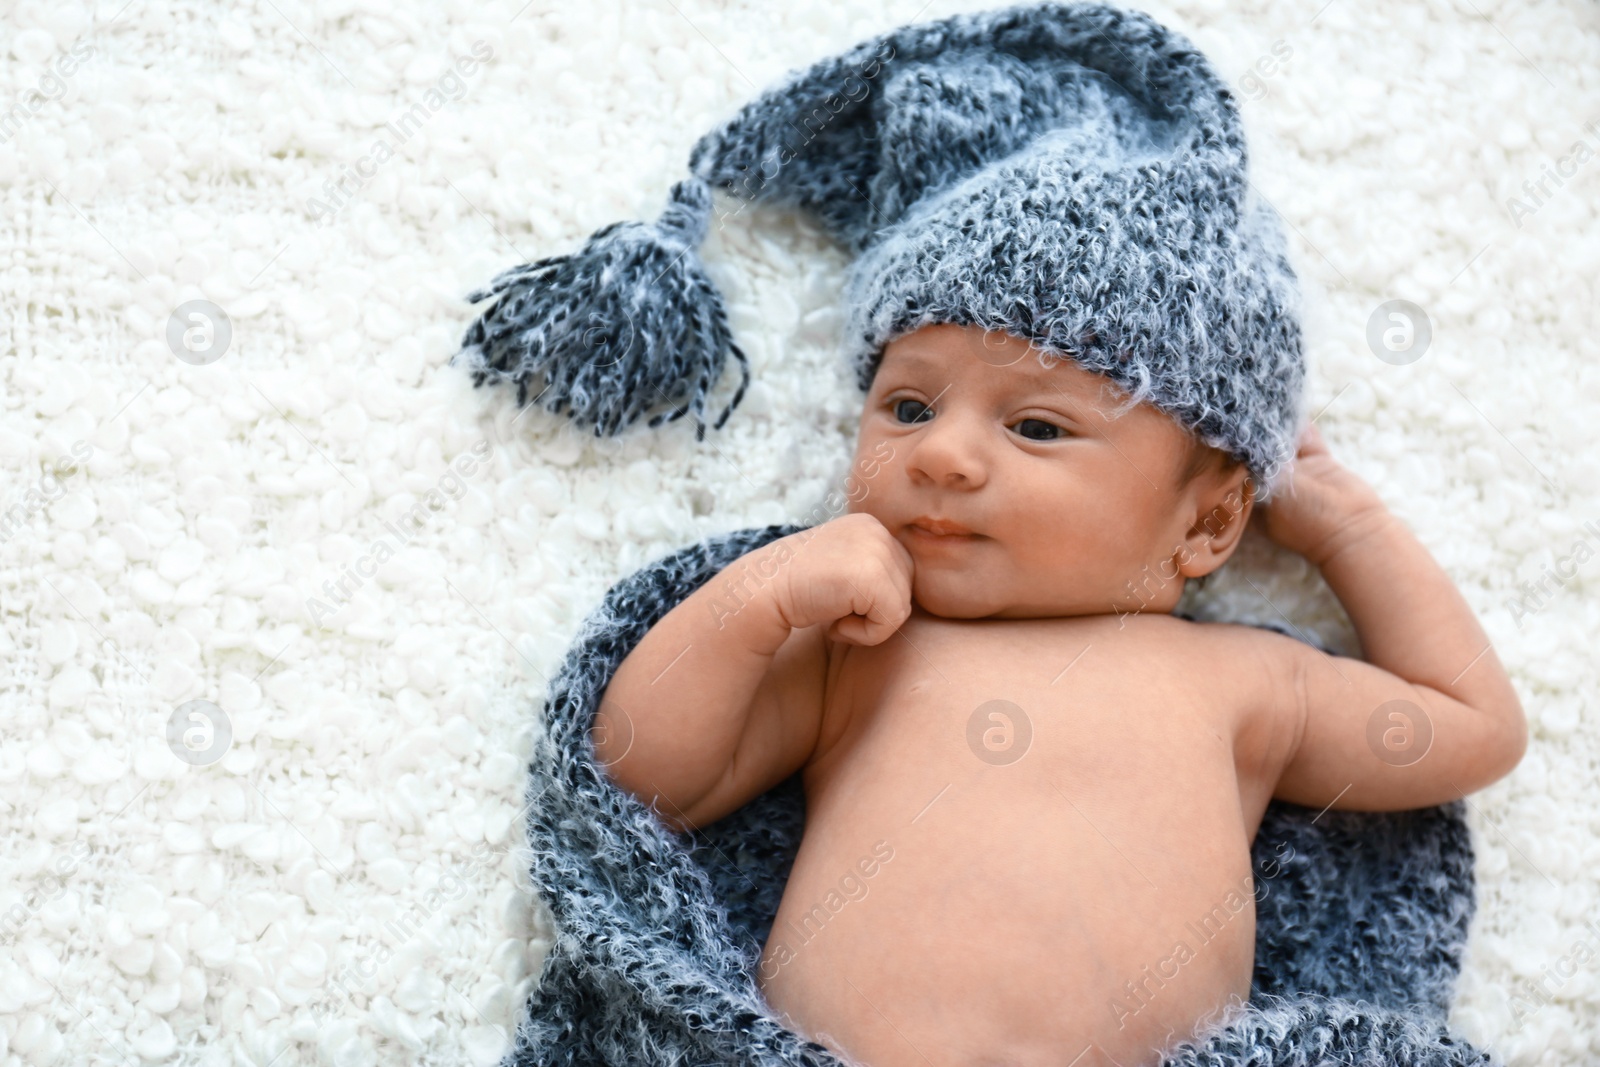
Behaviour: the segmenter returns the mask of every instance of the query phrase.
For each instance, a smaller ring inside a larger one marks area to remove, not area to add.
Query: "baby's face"
[[[1056,360],[1013,335],[945,324],[923,328],[889,343],[866,399],[859,431],[851,511],[871,513],[908,549],[915,566],[913,598],[928,613],[953,618],[1058,616],[1144,610],[1171,611],[1186,578],[1212,570],[1224,560],[1186,549],[1217,502],[1218,479],[1207,475],[1181,487],[1178,476],[1189,454],[1188,436],[1170,417],[1144,402],[1116,416],[1123,395],[1105,378],[1066,360]],[[932,537],[916,525],[929,518],[961,525],[974,536]],[[1239,527],[1248,519],[1249,506],[1234,504]]]

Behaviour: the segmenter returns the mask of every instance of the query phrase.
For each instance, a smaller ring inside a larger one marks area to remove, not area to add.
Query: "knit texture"
[[[967,14],[901,28],[786,76],[693,146],[689,180],[678,184],[660,221],[606,226],[578,252],[507,271],[471,299],[497,298],[467,333],[459,357],[471,366],[475,382],[514,380],[523,404],[536,377],[545,406],[612,434],[662,402],[678,405],[666,419],[694,411],[703,437],[705,402],[729,351],[745,362],[728,333],[723,305],[695,250],[713,209],[709,190],[810,212],[851,253],[842,348],[866,391],[888,342],[927,324],[948,323],[1008,332],[1111,380],[1131,405],[1147,400],[1204,441],[1246,463],[1264,502],[1296,448],[1305,375],[1296,283],[1275,216],[1250,187],[1240,114],[1228,88],[1189,41],[1141,13],[1099,4],[1042,3]]]
[[[681,835],[666,828],[643,804],[611,783],[596,763],[589,733],[600,697],[620,663],[662,616],[739,556],[805,527],[783,525],[744,530],[703,541],[652,563],[618,583],[586,620],[551,685],[531,766],[529,838],[533,849],[532,881],[553,915],[554,941],[508,1062],[518,1067],[621,1065],[829,1065],[845,1062],[778,1022],[759,994],[755,970],[804,829],[804,800],[798,774],[711,825]],[[1461,803],[1394,813],[1320,812],[1275,800],[1269,805],[1252,850],[1258,882],[1256,957],[1251,1001],[1168,1055],[1166,1067],[1241,1065],[1489,1065],[1497,1061],[1451,1033],[1445,1021],[1474,905],[1471,843]]]

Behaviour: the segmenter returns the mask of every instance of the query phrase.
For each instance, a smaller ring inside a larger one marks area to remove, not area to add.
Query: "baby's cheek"
[[[1128,545],[1100,530],[1075,527],[1061,530],[1058,537],[1047,545],[1035,546],[1024,556],[1019,553],[1007,561],[1013,582],[1020,584],[1035,598],[1078,604],[1088,601],[1099,603],[1105,600],[1138,570],[1139,564],[1132,563]]]
[[[853,495],[848,491],[848,487],[838,499],[842,499],[844,503],[844,513],[855,514],[869,514],[876,518],[894,533],[894,527],[890,522],[890,517],[884,511],[884,502],[882,495],[868,491],[858,491]]]
[[[850,502],[852,511],[864,510],[858,506],[874,496],[882,501],[894,483],[893,475],[898,472],[898,457],[895,444],[887,439],[864,439],[860,443],[844,484],[844,494]]]

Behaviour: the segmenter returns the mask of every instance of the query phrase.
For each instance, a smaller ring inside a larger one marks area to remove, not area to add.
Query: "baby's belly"
[[[798,1030],[868,1066],[1155,1064],[1159,1048],[1189,1035],[1213,1013],[1250,995],[1255,915],[1247,826],[1241,812],[1231,748],[1211,717],[1194,707],[1150,706],[1150,686],[1085,674],[1074,686],[1027,685],[997,657],[964,670],[947,655],[934,679],[903,663],[878,662],[882,687],[857,690],[872,699],[824,761],[807,771],[807,828],[759,969],[764,995]]]

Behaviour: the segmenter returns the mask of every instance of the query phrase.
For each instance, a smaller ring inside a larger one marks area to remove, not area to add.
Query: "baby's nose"
[[[942,413],[917,434],[907,462],[908,472],[914,480],[921,478],[942,486],[974,488],[987,481],[984,452],[979,435],[960,418]]]

